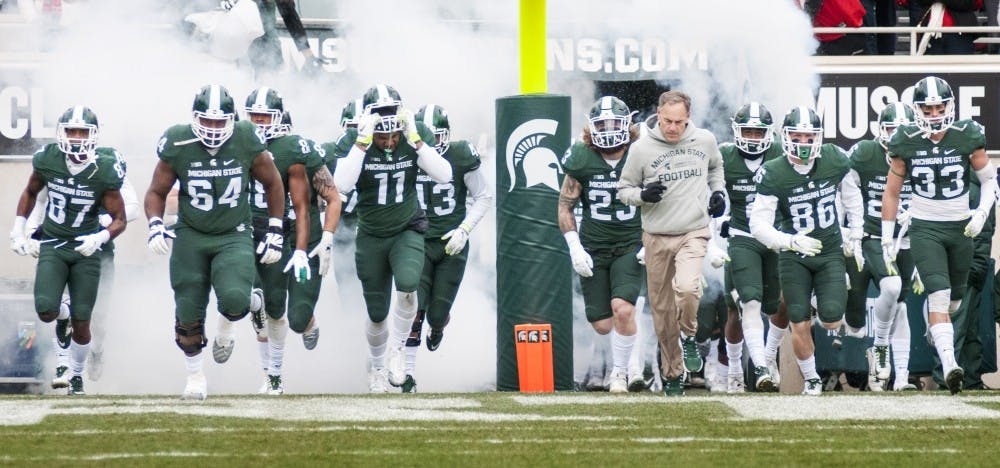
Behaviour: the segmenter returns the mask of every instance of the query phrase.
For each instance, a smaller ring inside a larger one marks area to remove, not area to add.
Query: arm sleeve
[[[478,168],[468,172],[464,175],[463,179],[473,200],[473,205],[469,209],[463,223],[467,224],[472,230],[485,215],[488,210],[493,206],[493,199],[489,184],[481,170]]]
[[[983,211],[989,214],[989,211],[996,202],[997,187],[996,172],[992,162],[988,162],[985,166],[975,172],[981,184],[979,204],[977,210]]]
[[[365,151],[353,144],[352,147],[346,156],[338,161],[334,175],[334,182],[341,194],[345,195],[351,192],[355,186],[362,170],[365,155]]]
[[[774,250],[785,248],[790,245],[791,235],[778,231],[774,226],[774,220],[779,198],[769,195],[763,195],[758,193],[754,200],[749,223],[752,236],[769,248]]]
[[[294,0],[277,0],[276,4],[285,26],[293,40],[297,50],[303,50],[309,48],[307,37],[304,27],[295,6]]]
[[[630,154],[622,170],[618,185],[618,197],[624,203],[630,205],[641,206],[645,204],[642,200],[640,194],[642,190],[643,172],[642,164],[636,154]]]
[[[449,162],[442,157],[434,148],[432,145],[425,144],[416,150],[418,155],[417,165],[427,173],[429,177],[439,183],[447,183],[451,181],[452,177],[452,168]]]
[[[863,224],[864,210],[862,194],[859,186],[860,178],[855,170],[851,169],[842,180],[839,186],[842,201],[844,208],[848,226],[854,234],[860,235],[863,231]]]
[[[35,232],[40,225],[44,222],[45,210],[48,197],[48,193],[47,188],[43,188],[36,196],[35,204],[27,219],[24,232],[29,235]]]
[[[126,221],[131,222],[137,219],[141,211],[139,200],[136,192],[133,186],[127,178],[125,178],[121,187],[120,192],[124,202]]]

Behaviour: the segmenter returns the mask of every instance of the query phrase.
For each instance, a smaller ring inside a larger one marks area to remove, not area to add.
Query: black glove
[[[724,192],[716,191],[711,194],[708,206],[708,214],[714,218],[718,218],[724,214],[726,204]]]
[[[662,195],[666,187],[661,182],[657,181],[649,184],[641,191],[640,196],[641,200],[647,203],[656,203],[662,200]]]
[[[730,236],[730,225],[729,221],[725,221],[721,223],[721,225],[719,235],[723,238],[729,238]]]

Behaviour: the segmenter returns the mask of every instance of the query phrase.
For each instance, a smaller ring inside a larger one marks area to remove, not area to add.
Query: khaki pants
[[[651,307],[653,321],[659,343],[661,362],[661,376],[667,379],[674,379],[683,375],[684,370],[679,339],[680,332],[693,338],[697,330],[697,311],[702,292],[701,281],[703,260],[706,253],[710,233],[707,227],[679,235],[643,234],[648,287],[648,299]]]

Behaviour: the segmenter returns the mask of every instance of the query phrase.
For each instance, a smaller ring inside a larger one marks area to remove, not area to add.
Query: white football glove
[[[82,244],[78,246],[73,250],[81,253],[83,256],[88,257],[96,252],[105,243],[109,240],[111,236],[109,230],[103,229],[97,233],[78,236],[74,239]]]
[[[889,238],[883,237],[881,240],[881,246],[883,259],[889,276],[898,276],[899,273],[895,263],[896,257],[896,251],[894,247],[894,241],[890,236]]]
[[[358,120],[356,143],[366,147],[372,144],[375,127],[380,120],[378,116],[365,112],[361,116]]]
[[[907,210],[902,210],[897,213],[896,223],[901,226],[908,225],[910,222],[912,217],[911,213]]]
[[[804,256],[814,256],[820,253],[823,248],[822,242],[805,234],[793,234],[790,240],[788,248]]]
[[[321,276],[324,276],[328,273],[332,257],[333,232],[327,231],[323,231],[321,239],[317,245],[309,254],[309,258],[317,256],[319,257],[319,264],[318,271]]]
[[[591,277],[593,274],[592,270],[593,266],[593,261],[591,257],[585,250],[579,240],[577,231],[570,231],[564,234],[569,250],[574,270],[582,277]]]
[[[988,213],[981,210],[975,210],[971,212],[971,219],[967,224],[964,231],[964,235],[971,238],[974,238],[980,234],[987,219]]]
[[[645,247],[643,246],[637,251],[636,256],[637,262],[641,265],[645,265]]]
[[[292,271],[296,282],[304,282],[311,279],[311,271],[309,263],[309,259],[305,251],[303,250],[296,249],[290,259],[286,264],[283,270],[283,272],[287,274],[290,270]]]
[[[28,254],[29,255],[35,258],[38,258],[40,254],[40,241],[30,237],[25,238],[25,248]]]
[[[28,220],[23,216],[16,216],[10,235],[10,247],[12,251],[22,256],[27,254],[25,231],[25,226]]]
[[[100,214],[98,217],[100,226],[103,227],[107,227],[112,223],[113,219],[111,215],[106,213],[103,214]]]
[[[864,259],[862,247],[863,230],[846,230],[841,232],[846,235],[844,236],[842,245],[844,255],[849,258],[853,257],[859,272],[863,270],[864,264]]]
[[[415,147],[422,140],[417,130],[414,114],[410,109],[402,109],[397,114],[398,121],[407,140],[410,145]]]
[[[725,263],[731,261],[731,260],[726,251],[723,250],[712,242],[708,242],[708,246],[707,257],[712,267],[717,269],[723,267]]]
[[[284,240],[283,231],[283,221],[278,218],[269,218],[269,223],[267,231],[256,249],[256,254],[261,256],[259,263],[263,264],[270,264],[281,260]]]
[[[464,222],[459,225],[460,226],[450,231],[440,238],[443,240],[449,240],[445,247],[445,253],[448,255],[454,255],[463,251],[468,239],[472,228]]]
[[[169,230],[165,228],[162,219],[158,217],[154,217],[149,219],[149,233],[147,243],[147,247],[153,252],[159,255],[165,255],[170,252],[171,244],[168,240],[177,239],[173,230]]]
[[[911,288],[913,292],[918,295],[925,293],[925,286],[921,278],[917,269],[915,268],[912,274],[911,279]]]

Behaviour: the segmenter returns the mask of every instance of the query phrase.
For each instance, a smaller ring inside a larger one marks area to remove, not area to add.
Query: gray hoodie
[[[678,144],[670,144],[663,139],[658,123],[642,135],[631,147],[619,181],[618,196],[624,203],[641,207],[642,228],[646,232],[656,234],[678,235],[706,227],[709,221],[707,207],[710,194],[715,191],[724,191],[724,176],[722,159],[715,136],[705,129],[696,128],[693,123],[689,122]],[[660,180],[666,188],[659,203],[646,203],[641,200],[640,194],[645,185]]]

